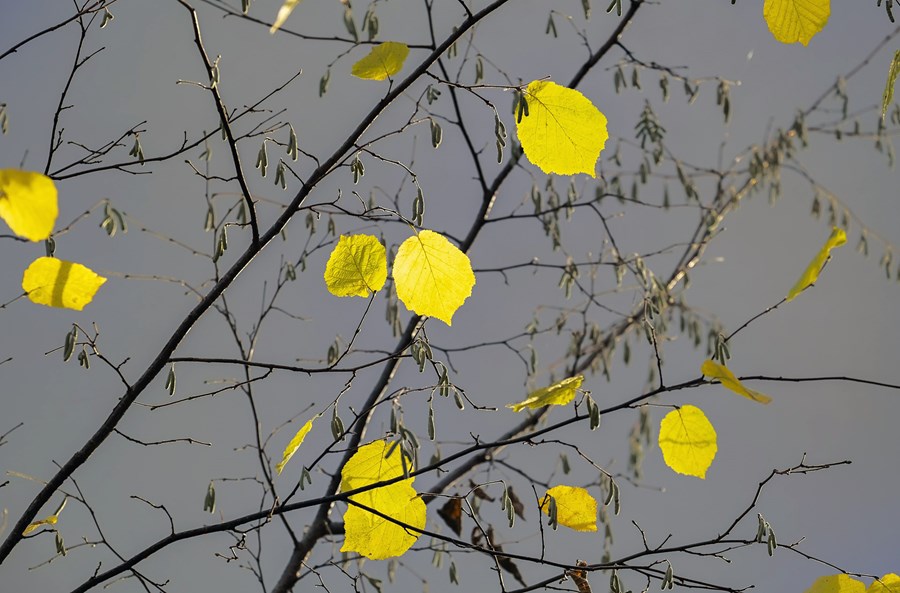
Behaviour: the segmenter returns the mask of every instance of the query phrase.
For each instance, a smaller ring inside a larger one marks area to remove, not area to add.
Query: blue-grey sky
[[[23,422],[0,448],[0,469],[47,479],[98,427],[122,393],[119,379],[97,360],[87,372],[57,351],[72,323],[100,328],[100,348],[134,380],[196,301],[178,283],[129,278],[125,275],[184,279],[201,290],[213,271],[209,260],[142,230],[147,228],[209,254],[215,239],[203,231],[206,185],[183,161],[202,167],[199,147],[169,162],[132,168],[143,176],[111,171],[60,180],[60,228],[104,198],[129,216],[130,232],[110,239],[99,227],[99,209],[57,239],[57,255],[89,265],[111,279],[83,312],[52,310],[21,300],[0,311],[0,378],[0,434]],[[643,526],[652,545],[673,532],[677,543],[716,535],[748,504],[758,483],[774,467],[852,459],[853,464],[818,474],[780,478],[765,493],[758,506],[785,544],[807,537],[801,549],[851,571],[879,574],[898,571],[896,508],[899,392],[851,383],[757,383],[775,402],[760,407],[713,385],[667,395],[656,403],[702,406],[719,432],[719,453],[705,481],[672,474],[655,446],[647,450],[642,488],[622,482],[623,512],[613,520],[616,557],[641,548],[632,520]],[[727,127],[715,102],[716,81],[704,82],[695,104],[686,106],[680,82],[671,81],[671,101],[662,105],[656,72],[641,71],[642,90],[614,91],[613,72],[624,51],[616,48],[579,87],[609,118],[606,160],[621,138],[626,170],[638,114],[649,97],[667,130],[666,145],[675,157],[702,168],[727,163],[776,127],[785,127],[894,29],[876,2],[834,2],[830,23],[807,47],[778,44],[765,27],[760,2],[699,1],[645,6],[620,41],[638,59],[674,68],[694,80],[719,76],[731,83],[732,118]],[[878,264],[886,245],[900,245],[897,173],[869,139],[840,141],[811,131],[811,146],[797,156],[806,171],[852,215],[848,246],[837,250],[817,286],[751,324],[732,344],[732,368],[740,375],[849,376],[899,384],[900,316],[895,253],[890,281]],[[213,444],[142,447],[113,434],[74,476],[115,549],[127,558],[169,532],[165,516],[130,496],[166,505],[181,530],[256,511],[260,488],[252,482],[219,482],[217,515],[203,513],[202,502],[209,480],[259,475],[248,397],[234,391],[154,410],[146,406],[169,402],[161,375],[125,416],[120,430],[144,441],[189,437]],[[186,11],[178,2],[117,1],[108,27],[90,29],[84,52],[105,48],[76,73],[61,120],[65,139],[97,147],[143,121],[141,141],[147,156],[169,152],[219,124],[208,92],[182,80],[206,82]],[[229,107],[240,110],[303,69],[303,75],[263,106],[296,128],[302,149],[322,159],[330,154],[387,87],[350,77],[350,66],[367,51],[358,47],[332,65],[328,93],[319,98],[319,79],[347,45],[277,35],[196,1],[208,53],[221,56],[221,91]],[[771,205],[765,192],[747,199],[727,220],[692,275],[687,301],[731,330],[780,300],[830,233],[827,223],[809,216],[814,191],[801,175],[785,169],[781,199]],[[564,14],[598,46],[618,21],[597,1],[587,23],[578,0],[552,3],[559,40],[544,34],[548,3],[513,0],[477,30],[474,50],[488,58],[485,83],[501,85],[545,77],[564,83],[586,55]],[[7,104],[10,131],[0,138],[0,166],[45,169],[53,115],[74,58],[79,29],[69,24],[0,61],[0,103]],[[571,305],[557,288],[558,270],[519,270],[508,275],[480,274],[474,291],[449,328],[432,319],[427,334],[435,345],[455,347],[505,338],[522,331],[537,307],[545,325],[556,316],[551,307]],[[365,308],[365,301],[329,296],[321,279],[330,246],[315,251],[279,304],[303,320],[277,316],[264,326],[254,359],[287,363],[322,358],[335,335],[350,338]],[[432,152],[424,124],[377,146],[381,155],[413,165],[426,196],[425,226],[458,237],[465,233],[481,195],[459,134],[446,122],[443,145]],[[524,366],[507,348],[454,353],[455,379],[478,404],[502,407],[500,412],[457,411],[451,400],[437,399],[438,437],[446,454],[477,435],[491,439],[516,420],[502,406],[526,394]],[[260,590],[250,572],[220,558],[235,541],[220,534],[176,544],[139,566],[174,592]],[[54,555],[52,534],[23,541],[0,569],[0,591],[68,591],[118,561],[107,550],[79,548],[43,567],[28,570]],[[771,559],[757,547],[735,553],[732,562],[672,560],[676,571],[738,587],[754,584],[762,591],[802,591],[830,568],[781,550]],[[347,377],[284,374],[260,382],[253,395],[264,437],[290,417],[325,411]],[[690,239],[696,210],[636,208],[610,199],[601,208],[623,253],[647,252]],[[476,270],[526,262],[564,263],[534,220],[488,224],[469,254]],[[243,333],[250,331],[266,283],[270,291],[282,258],[295,259],[309,236],[302,213],[226,293]],[[364,154],[367,174],[356,187],[345,169],[319,185],[311,199],[324,204],[343,192],[342,207],[355,208],[354,190],[388,208],[403,172]],[[643,392],[652,355],[640,336],[632,335],[633,363],[624,367],[619,344],[611,379],[589,375],[583,386],[604,406]],[[596,434],[575,428],[563,435],[613,472],[625,471],[634,411],[608,417]],[[71,14],[71,3],[37,0],[2,7],[0,51]],[[270,171],[264,180],[253,167],[262,135],[239,144],[263,224],[270,223],[301,184],[292,178],[286,193],[271,182],[284,149],[269,142]],[[873,125],[896,38],[847,84],[864,130]],[[422,6],[410,0],[378,2],[379,39],[429,43]],[[238,356],[223,316],[209,311],[180,346],[177,355]],[[285,26],[309,35],[345,35],[342,4],[333,0],[306,0]],[[397,588],[416,591],[427,577],[432,592],[456,589],[426,549],[404,557]],[[694,379],[705,355],[674,329],[663,349],[668,384]],[[0,257],[4,302],[20,294],[20,273],[45,247],[4,239]],[[609,248],[597,219],[580,213],[563,228],[565,248],[578,260]],[[548,554],[561,561],[600,561],[601,537],[562,531],[547,534]],[[531,211],[528,190],[546,177],[529,164],[515,171],[497,196],[497,215]],[[240,368],[178,365],[178,398],[218,388]],[[262,532],[266,585],[272,587],[291,551],[278,520]],[[499,169],[493,158],[493,115],[483,104],[463,98],[489,175]],[[14,522],[40,486],[14,475],[0,478],[0,505]],[[546,481],[561,449],[523,446],[508,451],[509,460]],[[383,321],[385,298],[378,294],[357,347],[390,351],[395,343]],[[98,537],[85,508],[71,504],[58,524],[68,546]],[[538,532],[534,508],[527,522],[497,531],[507,550],[535,554]],[[456,557],[463,588],[498,588],[487,558]],[[402,126],[426,83],[420,82],[375,124],[368,137]],[[595,280],[605,303],[624,311],[635,305],[635,292],[613,295],[614,273],[604,266]],[[375,227],[339,216],[337,232],[382,232],[395,245],[409,233],[402,224]],[[291,464],[310,463],[330,440],[326,416]],[[361,373],[341,404],[346,417],[377,379],[378,370]],[[567,340],[547,337],[536,344],[544,366],[564,356]],[[217,137],[211,142],[213,175],[233,175],[225,145]],[[212,182],[219,215],[240,196],[236,183]],[[551,478],[586,485],[597,472],[568,451],[574,474]],[[457,2],[436,6],[438,36],[462,17]],[[513,131],[509,92],[485,90]],[[509,479],[524,498],[533,496],[525,479],[502,469],[480,479]],[[425,440],[422,399],[408,407],[406,421]],[[250,15],[271,21],[280,1],[254,0]],[[404,363],[393,387],[423,384],[412,363]],[[52,171],[81,156],[80,148],[66,143],[54,158]],[[266,449],[277,457],[297,423],[277,433]],[[529,584],[554,574],[538,565],[521,565]],[[350,582],[333,569],[325,574],[332,591],[350,590]],[[223,261],[230,262],[247,241],[236,228]],[[862,223],[869,229],[869,258],[855,252]],[[675,258],[667,254],[647,261],[662,276]],[[387,409],[373,421],[369,438],[384,435]],[[414,193],[407,179],[400,194],[405,216]],[[143,590],[131,579],[113,584],[110,591]],[[427,54],[413,48],[402,76]],[[299,532],[313,515],[300,512],[290,518]],[[659,188],[651,185],[640,198],[659,204]],[[450,116],[446,89],[434,113]],[[126,160],[132,137],[109,158]],[[373,576],[385,579],[385,566],[365,564]],[[675,180],[669,184],[674,204],[684,203]],[[432,509],[427,527],[446,531]],[[298,174],[309,174],[312,161],[300,157]],[[324,542],[313,560],[327,559],[331,545]],[[436,478],[422,475],[415,484],[424,491]],[[753,512],[740,534],[756,533]],[[286,474],[277,482],[280,492],[297,477]],[[328,478],[315,472],[313,494]],[[312,243],[325,239],[325,217]],[[654,427],[667,410],[653,408]],[[367,5],[353,8],[359,24]],[[282,130],[266,136],[285,143]],[[475,77],[471,60],[463,81]]]

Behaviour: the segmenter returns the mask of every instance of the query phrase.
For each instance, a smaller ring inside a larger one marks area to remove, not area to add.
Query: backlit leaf
[[[335,296],[357,296],[366,297],[372,292],[380,290],[386,281],[387,273],[387,262],[385,248],[376,237],[368,235],[342,235],[328,260],[324,276],[328,290]]]
[[[52,179],[41,174],[11,169],[0,169],[0,216],[15,234],[33,241],[41,241],[47,239],[52,231],[58,214],[57,191]]]
[[[419,315],[425,315],[437,318],[452,326],[452,317],[470,295],[476,281],[469,258],[442,235],[429,230],[424,230],[402,242],[394,260],[392,273],[398,297],[408,309]]]
[[[549,81],[535,80],[529,84],[524,93],[528,114],[517,119],[517,133],[526,157],[532,163],[548,174],[572,175],[583,172],[595,178],[596,163],[608,137],[606,117],[581,93]]]
[[[706,360],[701,367],[701,372],[706,376],[718,380],[726,388],[742,396],[762,404],[767,404],[771,402],[772,398],[766,395],[751,389],[745,387],[727,367],[710,360]]]
[[[537,409],[549,405],[565,405],[573,400],[584,379],[583,375],[579,375],[562,380],[552,385],[535,391],[529,394],[527,398],[521,402],[507,405],[507,407],[513,409],[513,411],[518,412],[525,408]]]
[[[805,591],[805,593],[865,593],[866,589],[863,583],[845,574],[837,574],[839,575],[824,576],[817,579],[810,588]]]
[[[832,233],[822,248],[812,260],[804,272],[789,292],[786,298],[787,301],[791,301],[804,290],[816,282],[819,274],[829,259],[831,250],[836,247],[843,245],[848,241],[844,230],[838,227],[833,227]]]
[[[883,96],[882,105],[882,122],[885,118],[885,115],[893,100],[894,90],[896,80],[900,72],[900,50],[897,50],[894,55],[890,67]]]
[[[300,0],[285,0],[285,1],[279,10],[275,21],[270,29],[270,33],[273,34],[282,26],[297,5],[299,4]]]
[[[288,462],[303,442],[306,436],[310,432],[314,420],[319,416],[314,416],[301,427],[283,451],[283,458],[276,466],[276,470],[279,475],[282,473],[284,467]]]
[[[369,54],[354,64],[351,71],[352,75],[362,79],[375,80],[383,80],[399,72],[402,68],[409,51],[408,45],[400,42],[388,41],[374,47]]]
[[[813,36],[823,30],[830,16],[830,0],[765,0],[763,10],[764,17],[775,39],[786,44],[790,44],[800,41],[804,46],[808,44]]]
[[[597,531],[596,519],[597,515],[597,501],[583,488],[563,485],[559,485],[548,490],[547,494],[555,499],[557,510],[557,519],[558,523],[574,530],[588,532]],[[541,506],[542,513],[549,514],[549,505],[545,501]]]
[[[659,431],[658,442],[666,464],[677,473],[693,476],[703,479],[717,452],[717,436],[715,430],[703,412],[697,406],[685,405],[668,413],[661,422]]]
[[[356,506],[350,505],[344,515],[345,536],[341,552],[357,552],[371,559],[384,559],[403,555],[421,535]],[[385,441],[379,440],[359,448],[342,469],[341,490],[346,492],[375,483],[404,475],[400,447],[394,447],[389,457],[384,457],[391,446]],[[424,529],[426,521],[426,506],[412,486],[413,477],[389,485],[352,495],[350,499],[418,529]],[[407,468],[412,470],[408,463]]]
[[[866,593],[900,593],[900,576],[890,572],[879,579],[872,582]]]
[[[23,274],[22,287],[32,302],[49,306],[82,310],[93,298],[99,287],[108,280],[81,264],[48,257],[40,257],[32,262]]]

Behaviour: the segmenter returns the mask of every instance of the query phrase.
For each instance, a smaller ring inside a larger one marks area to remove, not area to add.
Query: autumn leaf
[[[518,412],[525,408],[537,409],[549,405],[565,405],[571,402],[574,398],[584,379],[584,375],[579,375],[562,380],[550,386],[531,392],[526,399],[518,403],[508,404],[507,407],[513,409],[513,411]]]
[[[880,578],[873,581],[865,593],[900,593],[900,576],[893,573],[889,573]]]
[[[385,248],[376,237],[368,235],[341,235],[338,243],[332,252],[327,263],[324,278],[330,294],[341,297],[350,296],[366,296],[381,289],[386,281],[387,273],[387,262]]]
[[[306,422],[298,431],[283,451],[283,458],[276,466],[276,470],[279,475],[282,473],[284,467],[288,462],[303,442],[305,438],[312,428],[313,422],[319,416],[317,415]]]
[[[408,46],[400,42],[388,41],[375,46],[368,55],[356,62],[352,67],[351,74],[361,79],[374,80],[384,80],[400,71],[409,52]]]
[[[419,315],[425,315],[437,318],[452,326],[452,317],[470,295],[476,281],[469,258],[442,235],[429,230],[424,230],[402,242],[394,260],[392,272],[398,297],[408,309]]]
[[[845,574],[837,574],[839,575],[824,576],[817,579],[810,588],[805,591],[805,593],[866,593],[865,585],[861,582]]]
[[[53,514],[43,519],[30,523],[24,530],[22,535],[26,536],[43,526],[52,526],[57,524],[59,515],[65,507],[67,502],[67,498],[64,498],[61,504]]]
[[[107,280],[81,264],[48,257],[39,257],[30,264],[23,274],[22,287],[32,302],[48,306],[82,310],[93,298],[97,291]]]
[[[703,412],[697,406],[685,405],[668,413],[661,422],[659,431],[658,442],[666,464],[677,473],[693,476],[703,479],[717,452],[717,436],[715,430]]]
[[[769,29],[777,41],[787,44],[791,44],[800,41],[805,47],[809,43],[813,36],[822,31],[828,21],[830,14],[830,0],[765,0],[763,9],[763,13]]]
[[[711,360],[706,360],[701,367],[702,374],[708,377],[718,380],[726,388],[740,395],[758,403],[767,404],[771,402],[772,398],[757,391],[746,388],[726,366],[717,363]]]
[[[581,93],[549,81],[535,80],[529,84],[524,93],[528,114],[517,118],[517,130],[519,141],[528,160],[547,174],[572,175],[583,172],[595,178],[596,163],[608,137],[606,117]]]
[[[270,29],[270,34],[274,34],[286,21],[296,6],[299,4],[300,0],[285,0],[285,1],[279,10],[275,21]]]
[[[837,227],[833,227],[832,233],[822,248],[812,260],[804,272],[789,292],[786,298],[788,302],[792,300],[807,288],[815,283],[819,274],[829,259],[831,250],[845,244],[847,240],[846,234],[844,230]]]
[[[597,515],[597,502],[584,488],[562,485],[548,489],[547,495],[553,497],[555,503],[558,523],[577,531],[590,532],[597,531],[596,519]],[[549,506],[547,496],[541,504],[541,511],[549,515]]]
[[[31,241],[41,241],[47,239],[51,233],[58,215],[57,190],[52,180],[44,175],[38,173],[9,169],[0,169],[0,216],[15,234]]]
[[[420,534],[351,504],[344,515],[345,536],[341,552],[357,552],[371,559],[383,559],[403,555],[418,538]],[[346,492],[404,475],[403,464],[399,447],[394,447],[389,456],[390,444],[382,439],[359,448],[342,469],[341,490]],[[426,506],[412,486],[414,478],[410,478],[350,496],[350,500],[376,510],[385,515],[418,529],[424,529],[426,521]]]
[[[900,50],[897,50],[895,53],[891,63],[882,100],[882,121],[884,121],[887,111],[893,100],[895,83],[897,78],[900,73]]]
[[[446,503],[442,507],[438,509],[438,514],[453,531],[457,536],[461,535],[462,523],[462,499],[458,497],[453,497],[448,499]]]

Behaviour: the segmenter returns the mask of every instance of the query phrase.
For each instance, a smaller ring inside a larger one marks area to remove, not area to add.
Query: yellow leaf
[[[476,281],[469,258],[442,235],[429,230],[424,230],[402,242],[394,260],[392,273],[398,297],[408,309],[419,315],[433,316],[452,326],[452,317],[470,295]]]
[[[886,112],[893,100],[895,83],[897,78],[900,73],[900,50],[897,50],[894,55],[890,67],[883,96],[882,105],[882,122],[885,118]]]
[[[30,523],[24,530],[22,535],[26,536],[43,526],[54,526],[58,521],[58,517],[59,515],[65,507],[67,502],[67,498],[64,498],[61,504],[58,508],[55,513],[43,519]]]
[[[666,464],[677,473],[693,476],[703,479],[717,452],[717,436],[715,430],[703,412],[695,406],[685,405],[668,413],[661,421],[658,440]]]
[[[762,404],[767,404],[771,402],[772,398],[757,391],[746,388],[726,366],[717,363],[711,360],[707,360],[702,365],[701,370],[702,374],[717,380],[726,388],[742,396]]]
[[[874,581],[868,588],[866,593],[900,593],[900,576],[893,573],[889,573]]]
[[[577,531],[592,532],[597,530],[596,520],[597,512],[597,502],[584,488],[561,485],[549,489],[547,494],[555,499],[557,510],[557,519],[558,523]],[[549,505],[545,496],[545,502],[541,504],[541,509],[544,513],[549,515]]]
[[[327,262],[324,278],[329,292],[337,297],[358,296],[365,297],[383,287],[387,276],[387,262],[385,248],[376,237],[368,235],[342,235]]]
[[[558,382],[552,385],[535,391],[529,394],[527,398],[521,402],[507,405],[507,407],[513,409],[513,411],[518,412],[525,408],[537,409],[549,405],[565,405],[573,400],[584,379],[583,375],[578,375]]]
[[[375,46],[368,55],[356,62],[352,68],[352,75],[362,79],[375,80],[383,80],[397,73],[401,70],[409,52],[408,46],[400,42],[388,41]]]
[[[80,311],[90,302],[99,288],[107,279],[98,275],[88,268],[80,264],[47,257],[40,257],[32,262],[23,275],[22,286],[32,302],[49,306],[68,308]]]
[[[606,117],[581,93],[549,81],[535,80],[529,84],[524,94],[528,109],[528,114],[517,119],[517,134],[527,159],[547,174],[572,175],[583,172],[595,178],[596,163],[608,137]]]
[[[865,593],[866,589],[863,583],[845,574],[837,574],[839,575],[824,576],[817,579],[810,588],[805,591],[805,593]]]
[[[58,214],[57,191],[52,179],[41,174],[11,169],[0,169],[0,215],[14,233],[31,241],[41,241],[47,239],[52,231]]]
[[[283,460],[276,465],[276,470],[279,475],[282,473],[284,467],[288,462],[303,442],[306,436],[311,430],[313,422],[318,416],[314,416],[301,427],[283,451]]]
[[[402,555],[414,544],[420,534],[358,507],[350,505],[344,515],[345,536],[341,552],[357,552],[371,559],[384,559]],[[359,448],[342,469],[341,489],[345,492],[404,475],[399,445],[386,457],[390,445],[382,439]],[[352,495],[350,500],[374,509],[394,519],[418,529],[424,529],[426,521],[426,506],[412,486],[413,477],[389,485]]]
[[[765,0],[763,10],[764,17],[775,39],[788,45],[800,41],[805,47],[814,35],[823,30],[830,16],[830,0]]]
[[[285,1],[279,10],[275,21],[270,29],[270,34],[274,34],[284,23],[298,4],[299,4],[300,0],[285,0]]]
[[[815,283],[819,274],[829,259],[831,250],[845,244],[847,240],[846,234],[844,230],[837,227],[833,227],[832,233],[822,248],[810,263],[804,272],[789,292],[786,298],[788,302],[792,300],[808,287]]]

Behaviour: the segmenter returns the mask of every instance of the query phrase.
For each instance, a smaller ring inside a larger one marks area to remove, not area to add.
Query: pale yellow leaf
[[[419,531],[409,529],[351,504],[344,515],[344,541],[341,552],[357,552],[370,559],[384,559],[402,555],[413,545],[420,535]],[[347,492],[379,482],[403,476],[403,467],[399,445],[392,449],[390,456],[385,457],[391,445],[382,439],[361,447],[350,459],[342,470],[341,491]],[[412,486],[414,478],[410,478],[350,496],[350,500],[371,508],[387,516],[419,530],[424,529],[426,521],[426,506]]]
[[[866,589],[863,583],[845,574],[837,574],[839,575],[824,576],[817,579],[810,588],[805,591],[805,593],[865,593]]]
[[[762,404],[767,404],[771,402],[772,398],[766,395],[751,389],[745,387],[727,367],[710,360],[706,360],[702,365],[701,370],[702,374],[708,377],[718,380],[726,388],[742,396]]]
[[[529,115],[517,118],[517,134],[527,159],[545,173],[554,173],[562,175],[572,175],[583,172],[595,178],[596,163],[608,137],[606,117],[581,93],[549,81],[535,80],[529,84],[524,93]]]
[[[283,451],[283,458],[276,466],[276,470],[279,475],[282,473],[284,467],[288,462],[303,442],[306,436],[310,432],[314,420],[319,416],[314,416],[301,427]]]
[[[866,593],[900,593],[900,576],[894,573],[890,573],[872,582],[872,583],[867,590]]]
[[[763,9],[763,13],[769,29],[777,41],[788,44],[799,42],[805,46],[809,43],[813,36],[822,31],[828,21],[830,14],[830,0],[765,0]]]
[[[43,519],[32,522],[24,530],[22,535],[26,536],[43,526],[52,526],[57,524],[59,515],[65,507],[67,502],[67,497],[63,499],[61,504],[53,514]]]
[[[583,488],[563,485],[559,485],[548,490],[547,495],[554,497],[557,510],[557,519],[558,523],[577,531],[592,532],[597,531],[596,519],[597,515],[597,501]],[[541,509],[544,513],[549,515],[549,503],[546,499],[541,505]]]
[[[383,287],[387,276],[387,262],[385,248],[376,237],[368,235],[342,235],[337,245],[332,252],[327,263],[324,278],[329,292],[336,296],[358,296],[365,297]]]
[[[668,413],[661,422],[659,431],[658,442],[666,464],[677,473],[693,476],[703,479],[717,452],[717,436],[715,430],[703,412],[697,406],[685,405]]]
[[[584,379],[583,375],[576,376],[567,378],[547,387],[531,392],[526,399],[520,402],[512,404],[506,406],[514,411],[519,412],[525,408],[537,409],[549,405],[565,405],[573,400]]]
[[[285,1],[279,10],[275,21],[270,29],[270,34],[274,34],[286,21],[296,6],[299,4],[300,0],[285,0]]]
[[[384,80],[400,71],[409,52],[408,46],[400,42],[388,41],[375,46],[368,55],[356,62],[352,67],[351,74],[361,79],[376,80]]]
[[[41,174],[11,169],[0,169],[0,215],[14,233],[31,241],[41,241],[47,239],[52,231],[58,214],[57,191],[52,179]]]
[[[49,306],[68,308],[80,311],[90,302],[99,288],[107,279],[98,275],[88,268],[80,264],[47,257],[40,257],[32,262],[23,275],[22,286],[32,302]]]
[[[786,298],[788,302],[792,300],[807,288],[816,282],[819,274],[829,259],[831,250],[845,244],[847,240],[846,234],[844,230],[837,227],[833,227],[832,233],[822,248],[812,260],[804,272],[789,292]]]
[[[402,242],[394,260],[392,272],[398,297],[408,309],[419,315],[425,315],[437,318],[452,326],[452,317],[470,295],[476,282],[469,258],[442,235],[429,230],[424,230]]]
[[[900,73],[900,50],[897,50],[894,55],[890,66],[885,88],[883,93],[882,108],[882,121],[884,121],[887,111],[893,100],[895,83]]]

